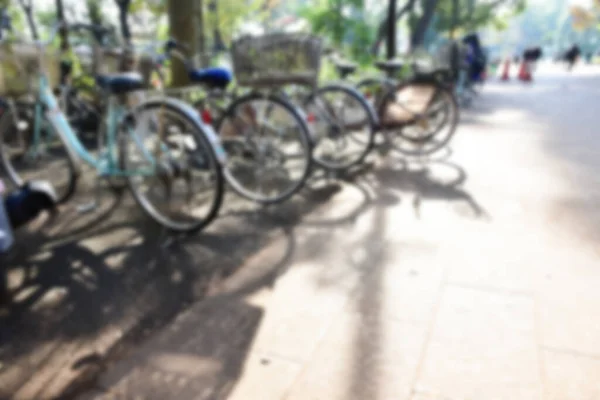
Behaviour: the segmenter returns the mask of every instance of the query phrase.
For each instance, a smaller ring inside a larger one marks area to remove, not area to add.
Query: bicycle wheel
[[[128,178],[129,186],[136,201],[151,218],[168,229],[176,232],[193,233],[206,227],[217,215],[222,202],[224,182],[220,164],[205,127],[195,118],[193,110],[185,110],[175,102],[156,100],[141,103],[126,119],[120,130],[120,146],[121,166]]]
[[[313,159],[319,166],[331,170],[345,170],[363,161],[373,146],[377,118],[374,110],[364,97],[357,90],[338,84],[328,84],[309,94],[303,103],[304,110],[308,116],[309,125],[315,138],[313,145]]]
[[[27,103],[19,103],[12,107],[2,106],[3,112],[0,118],[0,161],[6,174],[13,185],[19,187],[28,181],[37,180],[43,180],[51,183],[56,191],[58,202],[62,203],[67,201],[75,192],[78,177],[75,166],[75,161],[72,157],[63,138],[54,131],[43,116],[37,137],[35,133],[35,104]]]
[[[220,117],[216,125],[228,157],[224,172],[225,178],[234,191],[243,197],[262,204],[272,204],[284,201],[299,191],[305,183],[311,170],[312,156],[312,145],[308,126],[299,112],[289,101],[274,95],[263,95],[256,93],[250,93],[234,101]]]
[[[430,155],[445,147],[451,140],[456,130],[459,118],[459,109],[457,101],[451,90],[436,82],[421,82],[407,81],[399,84],[394,88],[386,93],[381,102],[378,113],[383,131],[387,136],[393,148],[406,155]]]

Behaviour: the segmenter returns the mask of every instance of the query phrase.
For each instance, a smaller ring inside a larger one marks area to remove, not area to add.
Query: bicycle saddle
[[[450,83],[453,79],[453,75],[451,70],[447,68],[438,68],[431,70],[426,71],[422,71],[417,70],[414,75],[414,81],[422,83],[429,83],[435,81],[442,83]]]
[[[189,77],[190,81],[201,84],[203,84],[210,87],[223,89],[227,87],[233,78],[231,72],[225,68],[215,67],[210,68],[191,68],[188,72]]]
[[[345,61],[335,61],[335,66],[338,72],[338,74],[344,77],[355,72],[357,69],[357,64],[351,62]]]
[[[389,74],[393,74],[399,71],[403,68],[404,64],[401,60],[386,60],[384,61],[379,61],[375,62],[375,64],[376,68]]]
[[[124,73],[119,73],[100,75],[96,76],[96,83],[103,89],[113,94],[123,94],[142,89],[144,86],[144,81],[142,75],[136,72],[126,72]]]

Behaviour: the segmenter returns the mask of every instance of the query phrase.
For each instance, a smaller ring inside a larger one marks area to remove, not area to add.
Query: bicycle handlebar
[[[188,45],[181,43],[177,41],[173,38],[169,38],[165,43],[165,52],[169,53],[170,52],[174,50],[179,50],[188,51],[191,49]]]
[[[192,64],[189,59],[184,52],[189,53],[190,49],[188,45],[181,43],[177,41],[173,38],[169,38],[164,45],[164,49],[165,57],[170,59],[173,55],[180,60],[184,65],[188,69],[192,68]]]

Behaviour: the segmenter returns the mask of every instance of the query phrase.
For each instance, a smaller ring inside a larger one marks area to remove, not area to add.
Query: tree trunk
[[[206,48],[204,17],[204,0],[197,0],[196,5],[196,19],[197,43],[198,47],[197,49],[200,55],[199,60],[201,67],[207,67],[209,63],[209,60]]]
[[[26,16],[29,28],[33,39],[38,41],[39,37],[35,20],[33,16],[33,5],[31,0],[27,1],[28,0],[18,0]]]
[[[396,0],[389,0],[388,12],[387,33],[387,59],[390,60],[396,57]]]
[[[60,46],[62,52],[69,50],[68,31],[67,27],[61,27],[59,32],[61,45]],[[65,13],[64,5],[62,0],[56,0],[55,5],[56,3],[56,9],[57,17],[58,21],[62,24],[66,24]]]
[[[87,0],[87,8],[89,20],[92,25],[102,25],[103,21],[102,14],[100,8],[99,0]],[[103,38],[98,32],[94,31],[91,34],[93,35],[98,44],[102,44],[101,42]]]
[[[371,49],[371,53],[376,56],[381,46],[388,30],[389,16],[385,16],[387,17],[380,23],[376,36],[376,40]],[[397,12],[395,19],[396,23],[400,19],[408,12],[412,10],[416,1],[417,0],[408,0],[403,8]]]
[[[416,25],[416,26],[411,36],[411,49],[413,50],[423,44],[424,38],[428,28],[434,15],[435,9],[440,0],[424,0],[422,14]]]
[[[119,71],[127,71],[131,70],[134,62],[131,45],[131,33],[129,25],[129,7],[132,0],[115,0],[119,10],[119,21],[121,36],[124,44],[124,48],[121,51],[119,58],[119,63],[118,67]]]
[[[451,35],[451,39],[455,40],[456,38],[456,31],[458,27],[460,18],[459,0],[452,0],[452,14]]]
[[[195,14],[188,11],[194,9],[195,0],[168,0],[168,15],[170,30],[170,34],[177,42],[182,44],[188,48],[192,52],[198,48],[196,41],[198,37],[196,33]],[[188,75],[186,70],[186,66],[178,59],[174,58],[171,65],[172,71],[172,86],[177,87],[184,86],[189,83]],[[194,54],[187,54],[188,58]]]
[[[345,30],[344,25],[345,24],[344,19],[342,15],[343,4],[343,0],[334,0],[335,6],[334,4],[335,10],[335,18],[331,22],[332,33],[334,44],[337,46],[341,46],[343,42],[344,38],[344,34]]]
[[[226,46],[224,42],[222,33],[221,32],[218,5],[216,0],[213,0],[213,12],[214,10],[216,24],[214,28],[213,37],[213,49],[214,53],[219,53],[226,50]]]
[[[121,34],[124,42],[127,46],[131,44],[131,33],[128,20],[129,12],[129,7],[132,0],[116,0],[119,11],[119,18]]]

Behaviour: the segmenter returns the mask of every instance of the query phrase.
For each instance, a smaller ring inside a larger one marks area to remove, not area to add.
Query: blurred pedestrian
[[[567,66],[569,71],[571,71],[578,60],[581,54],[581,50],[577,44],[575,44],[566,52],[565,57],[566,62],[567,60]]]

